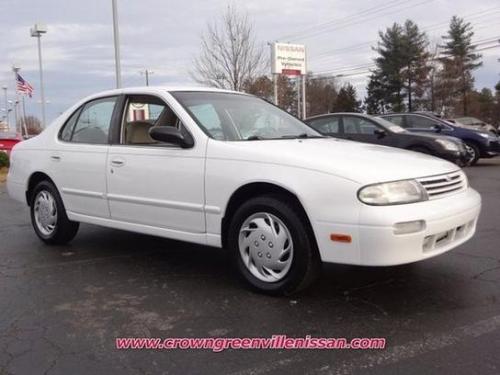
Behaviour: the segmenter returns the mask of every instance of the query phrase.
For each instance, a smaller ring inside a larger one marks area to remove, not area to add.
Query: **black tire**
[[[471,156],[471,158],[467,164],[471,166],[476,165],[480,157],[480,151],[478,147],[475,143],[469,141],[465,141],[465,143],[470,149],[473,154],[473,156]]]
[[[254,289],[265,294],[276,295],[289,295],[304,289],[314,282],[320,274],[321,262],[314,236],[301,210],[294,203],[288,202],[276,195],[265,195],[248,200],[238,208],[231,220],[228,230],[227,244],[237,270],[244,280]],[[261,212],[270,213],[278,218],[285,225],[291,236],[293,245],[293,255],[289,269],[282,279],[273,282],[263,281],[253,275],[244,263],[239,247],[239,240],[240,230],[245,221],[254,214]]]
[[[77,234],[79,227],[79,222],[69,221],[61,198],[56,187],[50,181],[41,181],[34,188],[30,195],[30,205],[31,221],[35,232],[40,239],[47,244],[54,245],[61,245],[70,242]],[[44,233],[35,219],[35,209],[37,197],[44,192],[49,194],[54,198],[57,217],[55,222],[55,226],[51,233]]]

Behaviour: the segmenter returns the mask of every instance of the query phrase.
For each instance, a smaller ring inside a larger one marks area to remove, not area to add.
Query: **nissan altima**
[[[87,97],[68,110],[39,135],[16,145],[12,151],[7,190],[11,197],[29,205],[33,227],[37,236],[47,244],[63,244],[73,239],[82,222],[228,249],[242,278],[257,290],[271,294],[289,294],[304,288],[318,276],[321,262],[376,266],[388,266],[418,261],[444,253],[473,237],[481,205],[480,196],[469,184],[465,173],[454,164],[428,155],[375,145],[325,137],[286,112],[254,96],[225,90],[150,87],[114,90]]]

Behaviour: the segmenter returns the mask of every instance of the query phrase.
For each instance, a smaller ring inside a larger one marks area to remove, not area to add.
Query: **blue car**
[[[423,113],[393,113],[379,116],[410,131],[419,132],[425,132],[438,133],[443,135],[452,136],[461,139],[465,144],[470,155],[470,165],[475,165],[480,158],[489,158],[494,157],[500,154],[500,141],[499,137],[491,133],[464,128],[456,126],[451,123],[431,114]]]

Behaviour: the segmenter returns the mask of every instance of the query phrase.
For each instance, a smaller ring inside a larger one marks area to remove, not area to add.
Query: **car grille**
[[[466,189],[467,187],[467,179],[465,175],[462,171],[458,171],[451,173],[427,177],[417,179],[419,182],[425,189],[427,193],[430,200],[435,199],[441,198],[457,193]]]

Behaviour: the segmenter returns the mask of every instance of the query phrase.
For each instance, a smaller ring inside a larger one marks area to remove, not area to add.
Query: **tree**
[[[445,43],[442,47],[442,56],[440,60],[443,65],[443,79],[447,81],[447,85],[453,88],[450,93],[453,98],[456,94],[461,95],[463,115],[468,115],[468,93],[472,91],[474,82],[472,72],[482,65],[480,54],[475,53],[476,46],[472,45],[472,38],[474,34],[471,24],[454,15],[451,20],[447,35],[443,36]]]
[[[278,103],[279,107],[289,112],[296,114],[297,108],[297,94],[295,85],[286,75],[278,75]],[[253,80],[248,80],[244,86],[244,91],[262,98],[268,101],[274,101],[274,85],[272,80],[267,76],[260,76]]]
[[[380,114],[385,112],[385,101],[384,103],[385,94],[381,78],[377,72],[372,72],[369,81],[367,88],[367,95],[365,99],[365,104],[366,110],[368,114]]]
[[[409,111],[413,110],[414,97],[419,98],[423,96],[430,69],[429,64],[429,54],[427,50],[428,43],[426,34],[420,31],[417,25],[412,20],[407,20],[403,26],[395,23],[384,32],[379,32],[380,40],[375,50],[379,55],[375,60],[376,68],[371,77],[367,91],[372,94],[367,97],[367,104],[370,109],[379,111],[381,101],[393,111],[399,112],[405,110],[406,106],[404,100],[405,96]],[[376,97],[371,97],[376,91]]]
[[[246,82],[252,81],[262,73],[266,62],[262,47],[258,45],[254,33],[253,26],[250,22],[247,14],[239,12],[232,6],[228,6],[220,21],[208,24],[206,33],[201,36],[201,53],[194,61],[194,69],[191,73],[192,78],[199,83],[215,87],[241,91]]]
[[[424,93],[424,87],[427,82],[428,76],[431,69],[428,63],[430,55],[427,50],[428,42],[426,34],[420,31],[417,25],[412,20],[407,20],[404,25],[402,37],[402,46],[403,50],[401,54],[402,62],[405,66],[402,70],[402,77],[405,82],[404,86],[407,94],[408,110],[412,112],[413,108],[412,97],[415,96],[418,98],[422,97]]]
[[[333,112],[361,112],[361,107],[360,109],[361,103],[357,99],[357,95],[355,87],[350,83],[345,83],[339,91],[335,102],[333,106]]]
[[[306,97],[307,105],[307,115],[312,116],[320,114],[329,113],[333,111],[333,107],[337,96],[337,84],[334,78],[330,77],[312,77],[310,73],[306,77],[306,89],[307,93]]]
[[[37,117],[29,115],[30,116],[23,117],[18,120],[18,129],[22,129],[23,134],[26,130],[29,136],[37,135],[41,133],[43,129],[41,125],[41,122]]]

